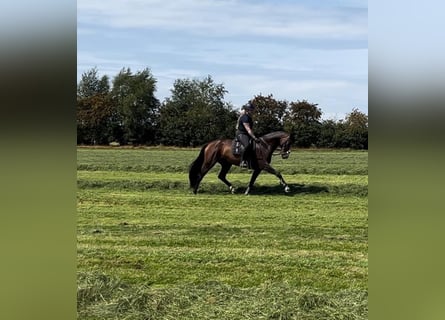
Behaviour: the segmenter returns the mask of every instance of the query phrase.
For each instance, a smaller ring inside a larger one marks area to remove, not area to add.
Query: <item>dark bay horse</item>
[[[196,160],[190,165],[189,176],[190,186],[196,194],[201,181],[207,173],[216,163],[220,163],[221,167],[218,178],[226,184],[231,192],[234,193],[235,189],[232,185],[225,177],[233,164],[239,166],[240,162],[240,157],[232,154],[232,144],[233,140],[229,139],[218,139],[205,144],[202,148]],[[262,170],[264,170],[276,176],[284,188],[285,193],[291,191],[280,173],[273,168],[270,164],[273,153],[279,146],[280,154],[284,160],[289,157],[291,144],[290,139],[290,134],[280,131],[270,133],[260,137],[261,143],[257,143],[255,149],[255,156],[252,162],[252,173],[251,178],[245,193],[247,196],[253,186],[256,179]]]

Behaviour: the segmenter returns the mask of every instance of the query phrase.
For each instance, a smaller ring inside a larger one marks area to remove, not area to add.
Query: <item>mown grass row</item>
[[[181,190],[188,193],[189,187],[188,176],[185,174],[169,175],[171,174],[141,174],[135,175],[133,179],[125,176],[129,173],[124,173],[120,176],[115,175],[109,176],[107,171],[103,171],[91,173],[87,171],[78,171],[78,177],[77,186],[81,189],[100,189],[105,188],[109,190],[115,189],[120,190],[146,191],[155,190]],[[295,176],[286,177],[287,182],[290,186],[291,190],[290,195],[305,193],[305,194],[328,193],[338,195],[344,195],[367,196],[368,192],[367,180],[362,176],[349,176],[357,179],[350,179],[344,180],[337,178],[328,182],[318,179],[314,180],[309,176],[301,175],[297,177]],[[282,194],[282,187],[276,183],[279,181],[273,176],[260,176],[258,181],[268,184],[256,185],[255,194],[269,194],[273,193],[278,194]],[[205,179],[200,189],[200,193],[207,193],[224,194],[229,190],[221,181],[217,180],[209,174]],[[227,177],[233,184],[241,189],[246,187],[248,183],[245,178],[249,176],[245,174],[232,174]]]
[[[283,174],[291,187],[291,192],[285,195],[275,176],[261,174],[251,196],[241,194],[251,175],[246,171],[233,171],[227,176],[240,190],[233,196],[212,171],[204,180],[199,195],[193,195],[188,188],[186,171],[167,172],[162,169],[138,172],[131,167],[123,170],[125,159],[133,159],[149,153],[153,159],[163,159],[163,166],[176,166],[186,155],[190,158],[197,156],[197,150],[96,150],[80,149],[79,163],[89,163],[95,170],[78,170],[78,314],[80,319],[367,319],[367,174],[325,174],[326,168],[322,167],[314,174]],[[360,152],[356,158],[345,152],[315,153],[306,157],[321,157],[317,160],[325,165],[344,162],[353,163],[357,171],[367,172],[367,161]],[[292,156],[285,164],[298,169],[300,159]],[[278,161],[274,166],[283,172],[284,162]],[[97,170],[104,162],[110,164],[107,170]]]
[[[199,149],[186,149],[168,150],[152,148],[140,149],[94,149],[80,148],[77,153],[78,157],[78,162],[77,169],[89,171],[121,171],[144,172],[165,172],[169,173],[178,172],[188,172],[190,163],[198,156]],[[325,150],[326,151],[312,150],[294,150],[291,157],[291,161],[281,159],[280,157],[274,157],[273,162],[279,164],[281,172],[287,174],[328,174],[351,175],[367,175],[368,171],[367,162],[367,152],[359,151]],[[237,167],[233,167],[232,172],[244,172]]]
[[[83,273],[78,276],[82,285],[77,292],[79,316],[93,319],[228,319],[367,319],[363,316],[367,313],[367,293],[359,290],[345,290],[334,293],[316,293],[287,284],[264,283],[258,287],[250,288],[240,288],[217,282],[209,282],[198,285],[187,284],[172,288],[154,288],[144,284],[129,284],[121,280],[102,274],[87,274]],[[125,296],[118,293],[127,292]]]

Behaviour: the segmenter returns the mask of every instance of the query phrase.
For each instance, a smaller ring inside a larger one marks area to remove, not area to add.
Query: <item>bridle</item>
[[[284,143],[280,143],[280,149],[278,153],[274,153],[271,155],[281,155],[283,159],[287,159],[291,153],[289,143],[290,145],[289,139],[287,139]],[[282,150],[285,149],[287,148],[287,150],[285,151]]]
[[[272,155],[280,155],[284,158],[288,158],[291,152],[292,151],[288,150],[283,152],[282,151],[281,149],[279,153],[275,153]]]

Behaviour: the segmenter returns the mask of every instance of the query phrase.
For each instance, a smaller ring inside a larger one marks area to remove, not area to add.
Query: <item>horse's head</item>
[[[279,154],[283,159],[287,159],[289,157],[291,144],[291,138],[290,134],[287,133],[282,131],[277,131],[279,132],[273,132],[262,136],[263,141],[264,141],[271,146],[271,152],[273,152],[276,148],[280,148]]]
[[[290,136],[291,135],[287,134],[280,138],[280,153],[279,153],[283,159],[287,159],[289,156],[291,151],[290,150],[291,145]]]

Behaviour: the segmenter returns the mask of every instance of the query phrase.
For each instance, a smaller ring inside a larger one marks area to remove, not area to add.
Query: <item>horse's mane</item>
[[[277,132],[273,132],[263,135],[262,138],[267,139],[273,139],[278,137],[282,137],[283,135],[287,135],[289,134],[283,131],[275,131]]]

